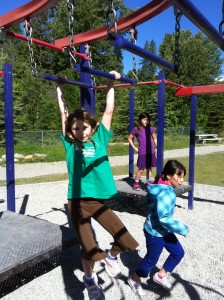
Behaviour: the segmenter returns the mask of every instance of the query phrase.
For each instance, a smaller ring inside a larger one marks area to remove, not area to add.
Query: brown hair
[[[77,144],[77,145],[80,149],[82,147],[82,143],[73,136],[71,129],[72,125],[78,120],[82,120],[82,121],[87,123],[91,126],[92,130],[92,136],[97,129],[98,125],[98,121],[96,117],[97,116],[92,115],[87,111],[83,108],[78,108],[68,115],[68,117],[66,121],[65,128],[66,134],[71,141]],[[93,136],[89,137],[89,141],[93,141],[91,137]]]

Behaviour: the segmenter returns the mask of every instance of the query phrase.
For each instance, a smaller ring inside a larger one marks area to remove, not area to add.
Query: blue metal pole
[[[191,1],[187,0],[169,0],[172,4],[172,5],[176,7],[193,23],[206,35],[221,49],[224,51],[224,40],[222,36],[213,26],[203,15]],[[221,14],[221,6],[220,8],[220,16]]]
[[[140,47],[128,41],[122,37],[118,35],[116,35],[116,36],[112,41],[112,42],[114,45],[115,46],[120,49],[120,48],[124,49],[141,57],[151,61],[160,66],[173,72],[175,72],[175,68],[174,65],[162,59]]]
[[[95,90],[91,89],[92,88],[81,87],[81,106],[87,110],[88,111],[95,115]],[[80,75],[81,82],[85,82],[86,84],[90,86],[92,85],[91,79],[91,75],[92,74],[88,73],[81,72]],[[81,53],[85,53],[85,46],[83,43],[80,47],[80,51]],[[83,65],[87,67],[89,67],[89,62],[87,61],[83,61]]]
[[[163,171],[163,164],[164,154],[163,156],[164,150],[164,127],[165,107],[165,74],[161,72],[160,71],[158,79],[162,82],[158,85],[158,110],[157,129],[157,174]]]
[[[189,185],[193,186],[192,187],[191,191],[189,191],[188,196],[188,209],[192,210],[193,208],[194,188],[194,179],[195,159],[195,141],[196,127],[196,123],[197,103],[197,97],[196,95],[192,95],[191,98],[191,106],[190,131],[190,137],[189,156]]]
[[[66,84],[75,85],[80,87],[91,88],[94,86],[87,84],[88,83],[73,80],[65,79],[57,76],[53,76],[48,74],[42,74],[44,75],[40,75],[39,77],[46,80],[58,82]]]
[[[15,181],[14,160],[14,136],[13,113],[13,96],[12,87],[13,89],[12,82],[13,82],[12,75],[12,65],[8,64],[4,64],[4,104],[5,126],[5,137],[6,159],[6,173],[7,195],[7,210],[15,212]]]
[[[129,96],[129,133],[134,127],[134,99],[135,91],[132,89],[130,89]],[[134,151],[130,145],[129,146],[129,177],[133,177],[134,175]]]
[[[83,60],[83,63],[81,65],[77,65],[76,68],[77,71],[79,72],[88,73],[86,74],[91,74],[102,77],[110,79],[115,79],[115,75],[108,72],[103,71],[91,68],[83,65],[85,62],[89,63],[86,61]],[[129,83],[133,85],[136,85],[136,81],[135,81],[132,79],[125,77],[121,76],[119,80],[118,81],[126,83]]]

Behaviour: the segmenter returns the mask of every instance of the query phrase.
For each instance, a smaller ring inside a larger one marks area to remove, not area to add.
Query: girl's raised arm
[[[103,115],[102,120],[103,125],[107,128],[108,132],[111,128],[111,125],[112,117],[114,109],[114,90],[113,86],[114,80],[108,80],[107,87],[106,103],[106,107]],[[121,79],[120,78],[121,76],[119,72],[114,71],[109,72],[115,75],[115,80]]]
[[[66,103],[63,95],[62,90],[63,85],[61,84],[57,84],[57,95],[59,107],[60,112],[61,116],[62,132],[63,135],[65,135],[65,125],[68,115],[68,111]]]

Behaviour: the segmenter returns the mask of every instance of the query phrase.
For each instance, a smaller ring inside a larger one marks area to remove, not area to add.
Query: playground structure
[[[77,82],[72,80],[64,80],[65,83],[77,85],[81,88],[81,105],[94,113],[95,105],[95,96],[91,79],[91,74],[108,78],[112,75],[106,72],[90,68],[84,49],[84,44],[105,38],[110,35],[114,46],[128,51],[143,58],[148,59],[160,66],[173,72],[177,71],[175,65],[151,54],[143,49],[127,41],[118,34],[124,32],[154,17],[172,5],[176,6],[185,15],[221,49],[224,50],[223,39],[221,35],[197,9],[190,1],[185,1],[184,5],[181,0],[173,0],[169,1],[165,0],[153,0],[141,9],[126,17],[117,21],[117,34],[113,24],[108,33],[108,25],[101,28],[84,33],[74,35],[74,46],[80,46],[81,53],[76,53],[71,46],[69,37],[55,41],[55,45],[50,45],[40,41],[35,40],[30,37],[23,37],[7,31],[10,27],[18,24],[26,18],[31,18],[40,14],[51,6],[56,4],[59,0],[50,1],[44,0],[40,1],[34,0],[19,8],[5,15],[0,17],[0,27],[3,27],[9,37],[27,40],[31,39],[42,46],[51,48],[58,51],[63,51],[64,47],[70,47],[71,55],[75,55],[81,59],[81,63],[78,67],[80,72],[81,81]],[[12,65],[5,65],[1,75],[4,79],[5,122],[6,142],[6,153],[7,209],[15,213],[15,185],[14,162],[13,112],[12,77]],[[188,192],[188,209],[193,210],[194,186],[194,169],[195,147],[197,96],[201,94],[220,93],[224,93],[224,84],[205,86],[198,86],[186,87],[173,83],[177,87],[176,96],[191,96],[190,146],[189,149],[189,188],[184,187],[183,192]],[[161,171],[163,167],[164,135],[165,92],[165,88],[166,84],[172,84],[165,79],[164,73],[160,72],[157,82],[153,83],[158,85],[158,112],[157,137],[158,141],[157,158],[157,172]],[[129,125],[131,129],[134,124],[134,90],[130,89],[130,106]],[[133,177],[133,154],[130,149],[129,170],[129,177]],[[58,77],[45,74],[40,76],[44,79],[55,81],[61,81],[62,79]],[[126,78],[121,79],[127,86],[136,84],[136,81]],[[10,276],[21,270],[13,266],[13,271]],[[122,192],[123,188],[118,182],[118,191]],[[44,258],[53,253],[48,250]],[[9,275],[4,270],[4,280]],[[119,87],[125,87],[122,83]],[[124,193],[128,194],[128,190]]]

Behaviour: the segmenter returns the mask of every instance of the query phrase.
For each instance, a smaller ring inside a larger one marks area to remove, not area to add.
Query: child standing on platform
[[[68,207],[72,222],[77,234],[81,247],[81,251],[82,263],[84,271],[84,282],[89,294],[89,298],[98,300],[105,299],[104,294],[98,282],[98,277],[93,271],[95,262],[100,261],[103,263],[108,274],[113,277],[119,276],[121,272],[117,260],[117,256],[121,251],[134,250],[138,245],[125,226],[114,212],[104,204],[105,200],[111,199],[117,196],[117,191],[106,150],[112,135],[111,122],[114,109],[114,91],[113,84],[114,80],[108,80],[106,100],[106,107],[100,123],[96,118],[84,109],[75,109],[72,113],[68,114],[67,107],[62,92],[62,85],[58,83],[57,88],[58,103],[61,115],[62,127],[62,139],[66,152],[66,159],[69,177],[68,190]],[[91,226],[91,218],[95,219],[105,229],[112,235],[114,240],[112,248],[107,251],[101,250],[94,237]],[[112,70],[116,80],[120,78],[120,74]]]
[[[188,227],[180,222],[173,220],[174,210],[176,202],[176,195],[174,189],[175,187],[179,187],[183,181],[186,171],[185,167],[182,164],[175,160],[169,160],[165,165],[162,173],[157,175],[154,182],[146,182],[147,194],[147,201],[149,206],[150,212],[146,219],[144,226],[144,231],[146,242],[147,253],[137,268],[137,269],[133,275],[129,277],[128,282],[135,293],[141,296],[144,295],[141,284],[141,277],[146,278],[150,276],[150,272],[157,263],[164,247],[169,253],[169,255],[160,271],[154,274],[153,281],[157,283],[167,290],[172,289],[172,282],[170,276],[170,274],[180,262],[184,255],[184,251],[174,232],[175,233],[186,236],[188,232]]]
[[[150,179],[152,174],[152,167],[156,167],[156,152],[155,147],[157,147],[157,139],[156,134],[154,128],[150,126],[150,117],[148,113],[142,112],[139,116],[138,121],[138,125],[134,127],[128,137],[128,141],[130,145],[133,149],[135,153],[138,153],[138,157],[137,164],[138,170],[135,176],[135,181],[133,187],[134,190],[138,191],[140,188],[139,182],[143,172],[146,168],[146,179]],[[133,139],[135,135],[138,142],[138,149],[134,144]]]

